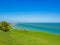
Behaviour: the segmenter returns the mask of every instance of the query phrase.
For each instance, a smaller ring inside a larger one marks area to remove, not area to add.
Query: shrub
[[[0,29],[4,31],[8,31],[9,30],[8,26],[10,25],[6,22],[4,21],[0,23]]]

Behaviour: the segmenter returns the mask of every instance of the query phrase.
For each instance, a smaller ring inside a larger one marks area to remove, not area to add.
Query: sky
[[[48,23],[52,22],[56,22],[60,23],[60,0],[0,0],[0,21],[14,22],[39,22],[37,23],[44,22],[50,22]]]

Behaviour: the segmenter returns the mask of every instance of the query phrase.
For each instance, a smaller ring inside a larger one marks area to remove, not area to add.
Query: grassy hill
[[[0,45],[60,45],[60,35],[55,34],[51,34],[43,32],[39,32],[31,31],[19,30],[11,30],[7,32],[5,32],[1,30],[0,31]]]

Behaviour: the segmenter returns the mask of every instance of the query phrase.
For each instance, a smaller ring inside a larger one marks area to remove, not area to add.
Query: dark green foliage
[[[4,21],[0,23],[0,30],[7,31],[9,30],[8,26],[10,25],[6,22]]]

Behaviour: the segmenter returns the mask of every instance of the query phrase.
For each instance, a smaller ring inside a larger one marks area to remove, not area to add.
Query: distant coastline
[[[39,31],[42,32],[40,31],[45,32],[53,33],[60,34],[60,23],[17,23],[12,26],[15,28],[19,29],[32,30]]]

